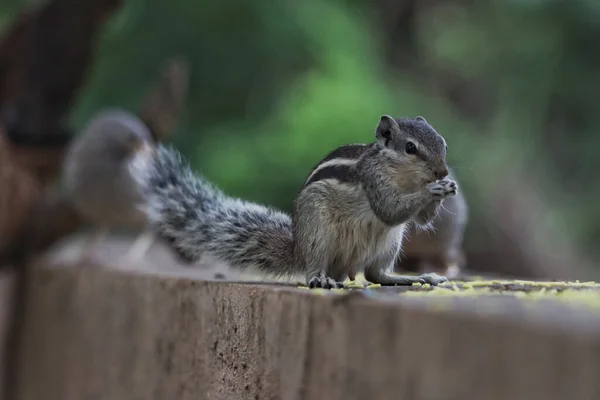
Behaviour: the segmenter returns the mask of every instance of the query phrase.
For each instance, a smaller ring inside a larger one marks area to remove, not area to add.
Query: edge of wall
[[[596,375],[600,367],[600,324],[586,312],[564,313],[544,304],[521,307],[505,301],[462,298],[445,305],[416,297],[400,300],[399,296],[376,300],[355,295],[322,295],[284,286],[203,281],[191,278],[99,268],[36,267],[31,275],[19,371],[19,400],[82,400],[293,399],[479,399],[589,399],[598,397],[600,382]]]

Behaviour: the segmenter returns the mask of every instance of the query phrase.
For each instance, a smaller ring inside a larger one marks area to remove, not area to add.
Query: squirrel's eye
[[[414,143],[410,142],[407,142],[405,148],[406,153],[409,154],[415,154],[417,151],[417,149]]]

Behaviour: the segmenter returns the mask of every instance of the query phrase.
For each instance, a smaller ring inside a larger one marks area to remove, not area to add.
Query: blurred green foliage
[[[157,1],[130,0],[111,23],[99,48],[98,59],[89,84],[80,99],[73,121],[79,127],[97,108],[116,105],[133,109],[158,73],[157,68],[166,57],[183,53],[193,65],[189,109],[174,140],[192,160],[196,167],[230,193],[288,209],[294,196],[313,164],[334,147],[345,143],[371,141],[378,117],[383,113],[410,115],[425,114],[437,126],[435,114],[426,110],[434,107],[443,113],[443,104],[435,104],[406,78],[386,74],[372,30],[361,5],[319,1],[266,3],[260,2],[200,5],[186,0],[175,1],[167,8]]]
[[[99,45],[96,63],[71,118],[74,126],[80,128],[93,112],[104,106],[120,106],[133,110],[158,75],[161,63],[170,56],[183,54],[192,65],[189,105],[173,140],[199,170],[230,194],[265,203],[287,210],[311,167],[332,148],[346,143],[371,141],[379,115],[423,116],[448,140],[450,165],[454,166],[471,206],[471,229],[475,231],[485,223],[480,219],[502,174],[531,177],[552,207],[538,224],[542,230],[568,231],[569,238],[590,250],[600,237],[600,208],[595,205],[600,189],[594,174],[600,167],[599,146],[600,110],[595,96],[600,82],[600,2],[593,0],[448,1],[419,7],[411,25],[419,64],[430,67],[426,73],[416,69],[393,68],[383,55],[385,46],[402,53],[382,27],[381,16],[386,13],[385,4],[358,0],[303,1],[201,2],[190,0],[125,0],[120,12],[110,21]],[[462,113],[455,103],[431,86],[421,84],[439,69],[484,88],[490,106],[484,117]]]

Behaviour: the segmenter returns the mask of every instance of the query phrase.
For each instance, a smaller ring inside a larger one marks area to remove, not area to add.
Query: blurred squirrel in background
[[[435,272],[443,274],[449,278],[454,279],[458,277],[465,266],[465,260],[462,246],[464,233],[468,219],[468,206],[462,191],[455,196],[447,198],[441,206],[438,214],[431,223],[431,229],[423,229],[413,224],[406,230],[400,255],[396,267],[396,271],[408,271],[420,273]],[[455,172],[450,171],[449,178],[456,180]]]
[[[154,235],[149,231],[146,216],[137,207],[141,199],[135,183],[130,174],[129,164],[135,157],[143,157],[154,151],[156,144],[167,139],[174,131],[186,101],[189,82],[189,66],[186,60],[180,57],[170,59],[163,65],[160,79],[146,95],[137,114],[117,109],[104,110],[94,115],[80,134],[75,137],[68,149],[63,165],[63,181],[67,198],[85,222],[99,228],[95,236],[84,251],[82,258],[88,258],[97,243],[112,229],[123,229],[143,231],[129,251],[127,256],[131,262],[139,261],[154,242]]]
[[[446,142],[423,117],[397,119],[384,115],[380,119],[375,130],[375,143],[343,146],[331,152],[311,172],[294,203],[291,217],[274,209],[228,196],[201,177],[195,176],[176,150],[160,146],[151,157],[138,157],[130,164],[132,173],[140,188],[146,213],[156,233],[187,259],[197,261],[207,257],[241,270],[257,270],[262,274],[278,276],[304,275],[309,287],[333,288],[342,287],[345,279],[363,271],[367,281],[384,285],[411,285],[415,283],[440,284],[448,279],[434,273],[417,276],[399,276],[391,274],[400,250],[405,227],[410,222],[426,227],[433,221],[444,199],[457,194],[457,184],[447,178]]]
[[[128,166],[132,159],[153,151],[155,144],[147,126],[133,114],[119,110],[106,110],[93,117],[82,133],[75,138],[66,155],[64,162],[63,180],[66,194],[79,214],[87,221],[99,229],[83,254],[83,258],[88,258],[92,250],[99,241],[103,239],[110,229],[119,228],[146,230],[146,216],[136,207],[142,200],[130,174]],[[147,233],[139,237],[128,256],[134,259],[141,257],[152,243],[152,236]]]

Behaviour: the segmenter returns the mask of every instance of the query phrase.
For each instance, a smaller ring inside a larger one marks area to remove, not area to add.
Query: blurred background
[[[600,112],[597,93],[600,82],[600,2],[593,0],[454,0],[446,1],[424,0],[235,1],[203,2],[192,0],[89,0],[85,6],[66,0],[4,0],[0,6],[0,36],[5,38],[29,14],[58,3],[52,22],[73,55],[82,47],[82,32],[59,28],[79,19],[95,29],[89,63],[79,69],[81,77],[64,107],[55,113],[72,132],[78,132],[98,109],[117,106],[133,112],[160,75],[159,67],[166,58],[183,56],[190,65],[188,99],[171,140],[197,169],[229,194],[289,211],[293,200],[312,166],[329,151],[342,144],[372,141],[379,115],[424,116],[449,143],[449,163],[455,171],[470,210],[464,245],[469,269],[483,273],[542,278],[592,279],[598,275],[600,216],[598,179]],[[58,68],[52,56],[52,47],[46,45],[47,69]],[[0,57],[0,74],[11,60]],[[79,68],[77,62],[66,62],[64,68]]]

